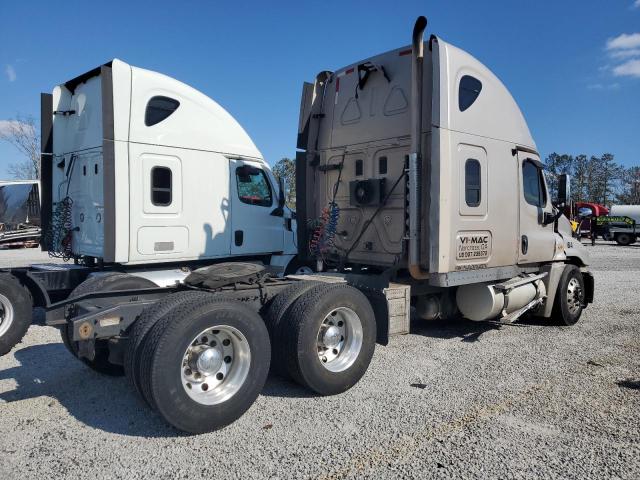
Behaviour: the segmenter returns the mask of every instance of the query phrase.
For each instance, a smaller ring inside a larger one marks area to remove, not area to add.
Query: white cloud
[[[637,32],[628,34],[624,33],[616,37],[610,38],[607,40],[605,49],[614,65],[606,68],[615,76],[618,77],[626,76],[640,78],[640,33]],[[640,0],[635,0],[634,4],[640,6]]]
[[[613,74],[616,76],[629,76],[633,77],[640,78],[640,59],[631,59],[613,68]]]
[[[640,8],[640,0],[635,0],[632,6],[632,8]]]
[[[624,33],[616,37],[607,40],[606,49],[610,51],[612,50],[627,49],[632,49],[640,47],[640,33],[624,34]]]
[[[13,82],[17,79],[15,68],[11,65],[7,64],[5,68],[5,72],[8,78],[9,82]]]
[[[609,52],[610,57],[616,59],[621,59],[633,57],[640,57],[640,48],[632,48],[630,49],[622,49],[616,50]]]

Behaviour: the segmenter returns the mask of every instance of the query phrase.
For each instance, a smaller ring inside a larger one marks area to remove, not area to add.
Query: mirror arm
[[[271,212],[270,216],[278,216],[283,217],[284,215],[285,200],[284,185],[284,178],[278,178],[279,193],[278,200],[278,206]]]

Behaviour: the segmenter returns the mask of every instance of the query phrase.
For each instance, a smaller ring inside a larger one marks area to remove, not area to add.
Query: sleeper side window
[[[154,96],[148,101],[145,111],[145,126],[151,126],[156,125],[167,118],[176,111],[180,104],[180,102],[171,98],[163,96]]]
[[[546,204],[546,193],[542,169],[537,166],[533,161],[525,160],[522,167],[523,177],[523,191],[526,202],[537,207],[544,207]]]
[[[477,99],[482,89],[482,83],[477,79],[469,75],[464,75],[461,79],[459,85],[458,99],[459,101],[459,109],[462,113],[469,108]]]
[[[478,207],[481,202],[481,166],[479,161],[475,159],[467,159],[465,163],[465,198],[466,204],[470,207]]]
[[[172,172],[170,168],[166,167],[153,167],[151,170],[151,200],[153,205],[158,206],[169,206],[172,202]]]
[[[238,195],[241,202],[249,204],[266,207],[272,206],[272,194],[270,185],[264,171],[258,168],[244,165],[236,168],[236,178]]]

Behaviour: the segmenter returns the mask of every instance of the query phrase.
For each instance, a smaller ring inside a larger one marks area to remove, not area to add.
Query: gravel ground
[[[350,392],[334,397],[320,399],[291,383],[271,377],[258,401],[239,421],[219,432],[198,436],[185,436],[168,427],[136,398],[124,379],[99,376],[68,355],[53,328],[33,326],[22,344],[0,360],[0,478],[243,478],[573,478],[640,478],[640,281],[640,246],[621,247],[603,243],[591,248],[596,287],[596,298],[575,327],[563,328],[533,323],[498,328],[469,322],[443,323],[415,322],[412,335],[394,338],[388,347],[378,347],[368,373]],[[0,252],[0,264],[39,260],[34,250]]]

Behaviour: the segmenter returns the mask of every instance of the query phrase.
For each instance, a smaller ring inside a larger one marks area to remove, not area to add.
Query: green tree
[[[573,156],[566,154],[560,154],[553,152],[545,158],[544,163],[549,191],[551,198],[557,198],[558,183],[558,179],[561,174],[571,174],[574,160]]]
[[[586,155],[581,154],[574,157],[573,168],[571,180],[571,194],[573,202],[580,202],[587,201],[588,197],[588,193],[587,191],[588,187],[589,159]]]
[[[612,204],[616,196],[621,178],[622,178],[624,169],[620,165],[615,162],[614,155],[609,153],[605,153],[600,157],[591,157],[593,163],[591,172],[590,185],[591,189],[590,196],[593,201],[608,206]]]
[[[278,178],[283,178],[288,188],[286,199],[287,206],[293,210],[295,210],[296,196],[296,165],[294,160],[287,158],[283,158],[274,165],[273,170],[274,175]]]
[[[624,204],[636,205],[640,205],[640,166],[634,166],[625,170],[621,182],[621,191],[617,198],[617,201]]]

